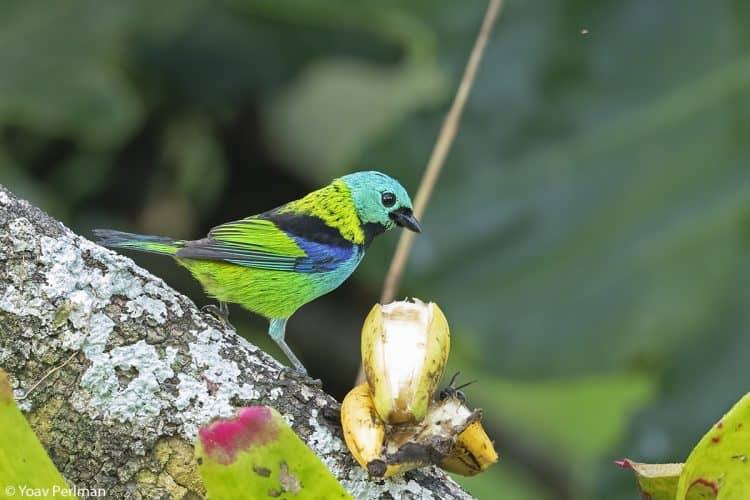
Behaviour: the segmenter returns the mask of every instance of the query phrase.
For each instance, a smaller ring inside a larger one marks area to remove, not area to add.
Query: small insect
[[[454,385],[457,378],[461,372],[457,371],[451,378],[449,382],[448,386],[442,389],[438,392],[438,400],[442,401],[450,397],[456,397],[461,403],[466,404],[466,398],[464,394],[461,390],[462,389],[478,381],[477,380],[473,380],[456,387]]]

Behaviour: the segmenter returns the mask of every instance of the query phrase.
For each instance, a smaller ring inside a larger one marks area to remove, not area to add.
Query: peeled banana
[[[445,367],[450,347],[450,335],[447,321],[437,304],[414,301],[398,301],[383,306],[376,304],[366,318],[362,329],[361,346],[364,370],[371,390],[376,410],[382,420],[388,424],[419,423],[425,416]]]

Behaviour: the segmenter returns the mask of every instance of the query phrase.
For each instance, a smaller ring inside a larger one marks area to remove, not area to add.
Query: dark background
[[[624,455],[643,461],[682,461],[709,426],[746,391],[750,345],[750,3],[742,0],[509,0],[487,51],[454,148],[422,224],[400,294],[438,302],[452,325],[453,345],[449,370],[480,381],[466,389],[470,403],[485,408],[485,422],[502,460],[485,474],[461,482],[480,498],[533,499],[636,498],[634,478],[611,463]],[[477,1],[225,1],[187,0],[118,2],[94,0],[61,2],[8,1],[0,5],[0,181],[86,236],[95,226],[188,238],[202,237],[211,226],[278,206],[353,170],[377,169],[395,176],[414,194],[487,4]],[[311,371],[340,398],[356,377],[360,322],[377,299],[398,234],[394,231],[375,242],[359,271],[340,289],[301,309],[289,323],[287,339]],[[202,304],[209,302],[187,273],[165,258],[133,254],[135,260]],[[265,321],[232,307],[232,321],[245,336],[278,355],[265,333]]]

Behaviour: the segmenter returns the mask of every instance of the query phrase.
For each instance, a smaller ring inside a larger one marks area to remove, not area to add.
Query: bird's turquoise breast
[[[323,272],[311,273],[307,275],[313,284],[313,289],[316,294],[314,299],[333,290],[339,286],[352,274],[359,264],[364,256],[364,248],[360,246],[355,246],[349,258],[339,262],[335,269]]]
[[[360,263],[364,255],[364,246],[353,246],[349,258],[339,261],[333,269],[316,272],[281,271],[253,268],[230,263],[206,260],[178,259],[201,283],[209,295],[223,302],[236,303],[251,311],[268,318],[288,318],[301,306],[337,288],[350,276]]]

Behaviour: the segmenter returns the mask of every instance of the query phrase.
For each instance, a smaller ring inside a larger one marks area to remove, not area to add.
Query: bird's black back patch
[[[270,220],[279,228],[289,234],[301,237],[310,241],[328,245],[343,247],[350,247],[354,244],[343,237],[339,230],[327,225],[323,220],[318,217],[311,215],[288,212],[281,213],[272,211],[259,215],[258,218]]]

